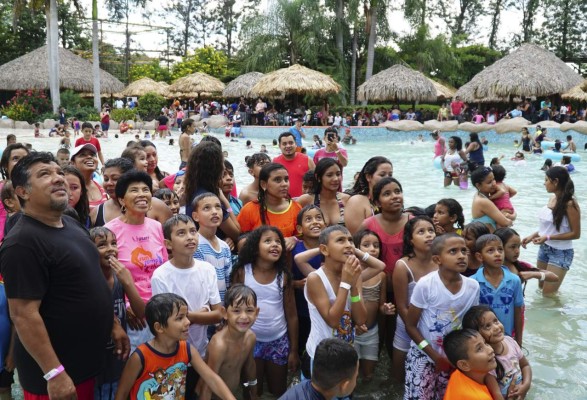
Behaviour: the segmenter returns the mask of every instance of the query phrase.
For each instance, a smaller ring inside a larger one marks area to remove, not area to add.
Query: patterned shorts
[[[413,341],[407,355],[406,364],[405,391],[403,400],[441,400],[444,396],[448,382],[449,377],[449,373],[445,372],[436,373],[435,363],[430,360],[428,356],[417,348]]]
[[[272,362],[277,365],[286,365],[288,362],[289,350],[290,348],[288,336],[286,332],[282,337],[270,342],[263,342],[257,341],[255,345],[254,354],[254,358]]]

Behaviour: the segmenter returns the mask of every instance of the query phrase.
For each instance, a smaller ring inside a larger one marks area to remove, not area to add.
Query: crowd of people
[[[528,280],[536,278],[545,296],[557,292],[573,262],[573,241],[580,237],[580,211],[568,169],[555,165],[545,172],[544,187],[550,197],[538,212],[538,230],[523,239],[511,226],[517,215],[510,200],[517,192],[505,183],[503,165],[485,166],[482,143],[474,135],[466,148],[453,136],[447,143],[435,132],[435,154],[442,157],[446,186],[459,179],[452,167],[464,162],[476,191],[471,202],[472,221],[465,222],[462,205],[452,198],[436,199],[429,208],[405,207],[403,186],[393,175],[392,161],[382,155],[367,159],[348,190],[343,191],[343,172],[349,157],[336,126],[327,128],[321,140],[327,145],[310,158],[301,149],[302,130],[291,128],[276,139],[281,154],[271,159],[267,153],[255,153],[245,160],[252,182],[234,182],[234,167],[223,155],[222,142],[213,135],[204,136],[198,145],[193,143],[194,119],[181,119],[179,170],[168,173],[159,169],[156,144],[148,140],[132,140],[118,157],[104,157],[91,123],[83,123],[74,149],[60,148],[56,154],[36,152],[18,141],[7,146],[1,157],[0,266],[3,282],[0,300],[0,358],[6,361],[0,375],[0,398],[9,392],[15,367],[27,399],[101,399],[212,398],[233,399],[241,390],[254,399],[265,391],[283,399],[348,397],[358,381],[372,380],[382,343],[391,359],[390,377],[404,386],[404,399],[526,398],[532,379],[530,364],[521,351],[524,328],[524,288]],[[521,260],[520,247],[540,245],[536,267]],[[288,373],[299,373],[303,382],[287,390]],[[102,166],[103,184],[95,180],[95,172]]]

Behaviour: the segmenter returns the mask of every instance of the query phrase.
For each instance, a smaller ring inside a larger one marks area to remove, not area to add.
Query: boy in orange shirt
[[[481,335],[477,331],[470,329],[463,329],[453,331],[446,335],[443,342],[445,353],[448,359],[457,369],[451,374],[443,400],[491,400],[492,396],[486,384],[486,380],[490,379],[489,372],[495,369],[497,365],[495,354],[491,346],[487,344]],[[498,384],[494,379],[495,385]]]

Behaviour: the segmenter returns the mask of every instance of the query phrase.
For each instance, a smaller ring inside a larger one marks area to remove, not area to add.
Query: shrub
[[[156,118],[159,114],[162,108],[166,105],[167,101],[164,97],[155,93],[150,92],[140,97],[138,104],[138,112],[144,120],[150,120]]]
[[[60,93],[60,105],[69,111],[80,107],[82,102],[81,98],[78,94],[73,91],[68,89]]]
[[[110,114],[111,119],[119,123],[122,121],[127,120],[134,120],[137,113],[136,110],[128,109],[124,108],[122,109],[113,109]]]
[[[16,121],[26,121],[30,123],[36,120],[37,115],[51,111],[51,104],[44,91],[28,90],[24,91],[16,91],[16,94],[2,106],[1,112]]]

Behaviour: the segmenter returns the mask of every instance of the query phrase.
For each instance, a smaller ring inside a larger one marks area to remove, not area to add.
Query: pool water
[[[575,164],[577,172],[572,175],[577,197],[582,207],[582,239],[574,241],[575,251],[574,261],[558,295],[553,298],[544,298],[537,290],[537,280],[530,280],[526,290],[526,319],[524,333],[524,351],[533,369],[533,380],[528,399],[587,399],[587,318],[587,303],[584,299],[587,292],[587,248],[585,232],[587,208],[583,200],[587,192],[587,180],[583,177],[587,170],[587,155],[580,150],[583,160]],[[393,163],[395,176],[403,186],[406,207],[415,206],[425,207],[442,198],[450,197],[459,201],[464,208],[466,221],[470,221],[470,210],[474,189],[462,190],[455,186],[444,188],[442,171],[433,167],[433,142],[425,132],[406,132],[390,134],[385,129],[377,129],[378,134],[371,137],[358,137],[358,144],[346,146],[349,154],[349,164],[344,171],[344,188],[350,186],[354,173],[360,170],[366,160],[375,155],[387,156]],[[518,190],[518,195],[511,200],[519,216],[513,227],[523,237],[535,231],[538,226],[536,215],[538,209],[545,205],[549,196],[543,186],[544,172],[540,170],[544,159],[528,154],[526,166],[514,166],[510,159],[514,154],[513,139],[519,139],[519,134],[503,135],[484,133],[490,143],[485,155],[486,165],[493,156],[505,155],[501,163],[507,170],[506,182]],[[258,151],[262,143],[266,145],[271,157],[278,155],[280,150],[272,147],[271,142],[283,128],[269,135],[267,131],[256,132],[250,128],[245,128],[254,149],[246,149],[245,138],[233,143],[220,134],[215,135],[222,141],[223,147],[229,154],[228,159],[234,166],[237,185],[240,189],[252,181],[244,162],[244,157]],[[367,386],[358,387],[356,399],[401,399],[401,389],[388,384],[388,363],[385,359],[378,369],[374,381]],[[167,141],[157,140],[160,169],[175,173],[179,159],[178,134],[174,131],[175,145],[171,147]],[[109,141],[101,140],[105,159],[118,156],[131,136],[123,135],[118,139],[113,138],[112,132]],[[33,143],[36,149],[56,151],[58,140],[54,138],[35,139],[17,131],[18,139]],[[521,259],[535,264],[538,246],[530,245],[527,250],[522,250]],[[563,140],[567,133],[549,129],[549,135]],[[578,148],[583,149],[583,136],[573,133]],[[423,134],[425,142],[413,142],[419,134]],[[308,133],[322,136],[322,128]],[[462,132],[458,135],[465,138],[466,133]]]

